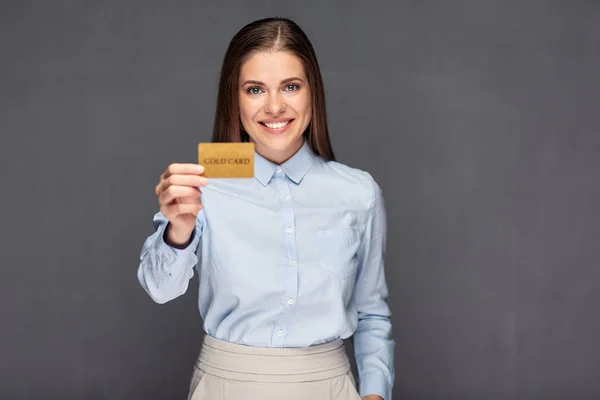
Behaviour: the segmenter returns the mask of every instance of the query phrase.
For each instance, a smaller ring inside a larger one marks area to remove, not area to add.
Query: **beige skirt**
[[[245,346],[225,342],[206,335],[192,377],[188,400],[361,400],[350,367],[350,363],[342,340],[305,348],[264,348]]]

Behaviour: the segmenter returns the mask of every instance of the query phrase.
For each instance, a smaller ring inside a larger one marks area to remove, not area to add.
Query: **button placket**
[[[290,313],[296,303],[298,283],[298,269],[295,218],[289,180],[282,172],[280,168],[277,167],[274,182],[280,202],[281,207],[280,212],[283,232],[282,233],[286,258],[286,264],[284,267],[284,295],[281,303],[286,307],[282,311],[280,318],[277,320],[273,338],[274,345],[283,347],[285,338],[288,334],[287,328],[289,323]]]

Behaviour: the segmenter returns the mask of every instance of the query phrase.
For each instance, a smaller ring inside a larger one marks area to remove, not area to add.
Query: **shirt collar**
[[[316,156],[309,147],[307,142],[305,140],[302,147],[289,159],[281,165],[279,166],[288,177],[298,185],[310,168]],[[263,186],[267,185],[278,167],[278,165],[271,162],[263,157],[255,151],[255,176]]]

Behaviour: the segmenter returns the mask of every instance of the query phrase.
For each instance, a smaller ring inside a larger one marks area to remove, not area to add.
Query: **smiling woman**
[[[189,393],[189,400],[225,399],[352,400],[357,399],[390,400],[394,378],[394,349],[384,267],[386,239],[386,213],[380,187],[367,172],[336,162],[329,137],[322,79],[313,47],[301,28],[289,19],[269,18],[246,25],[232,39],[222,64],[212,142],[254,142],[255,162],[254,179],[206,179],[201,165],[171,164],[160,178],[156,191],[161,207],[154,220],[157,231],[144,242],[137,279],[154,301],[163,304],[185,293],[195,266],[199,273],[199,309],[206,332],[202,349],[194,368]],[[353,337],[360,384],[357,389],[342,339]]]
[[[302,65],[297,57],[289,53],[281,51],[259,52],[255,53],[243,64],[240,76],[241,80],[239,99],[241,123],[244,130],[255,144],[256,150],[269,160],[276,163],[283,163],[299,150],[303,143],[303,137],[311,118],[310,87],[305,85],[306,79]]]
[[[245,25],[233,38],[226,52],[221,70],[213,136],[213,142],[233,142],[249,140],[255,141],[258,148],[269,149],[260,139],[266,140],[264,135],[282,133],[288,130],[277,131],[281,124],[293,120],[294,127],[284,139],[279,139],[279,149],[285,143],[292,146],[286,150],[288,158],[292,153],[291,149],[299,150],[302,135],[311,150],[326,161],[336,161],[329,138],[324,87],[317,58],[309,39],[299,26],[290,20],[281,18],[268,18]],[[269,129],[256,130],[255,124],[262,124],[262,129],[268,124],[275,123]],[[278,153],[277,158],[286,157]]]

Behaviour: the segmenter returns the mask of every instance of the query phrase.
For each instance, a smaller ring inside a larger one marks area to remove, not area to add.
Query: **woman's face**
[[[261,51],[253,54],[241,67],[239,87],[239,98],[240,118],[243,127],[255,144],[255,150],[262,156],[276,163],[281,164],[292,156],[303,145],[303,134],[311,119],[311,106],[310,93],[303,65],[297,57],[287,52],[265,52]]]

